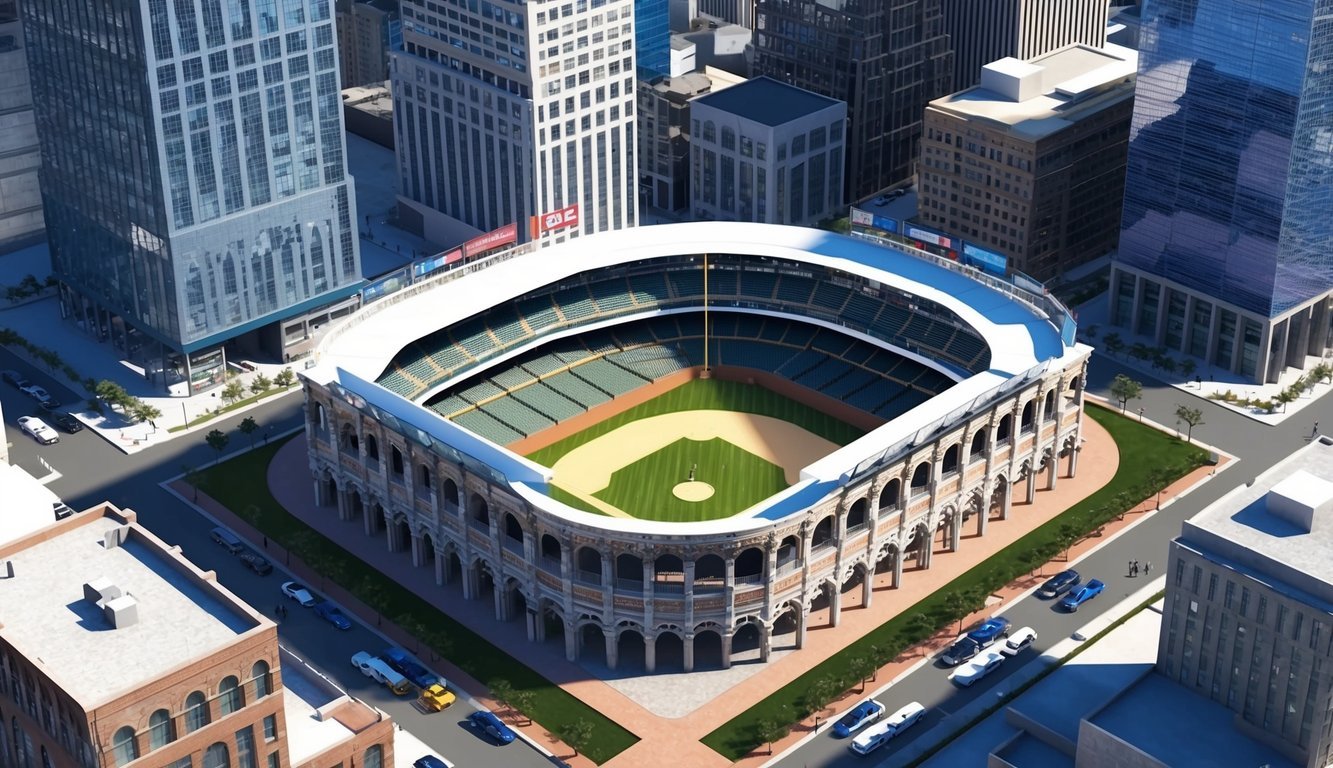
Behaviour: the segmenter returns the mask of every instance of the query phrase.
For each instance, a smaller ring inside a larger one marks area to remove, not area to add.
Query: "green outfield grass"
[[[735,514],[783,489],[787,485],[782,468],[719,438],[706,441],[681,439],[613,473],[609,485],[594,496],[639,518],[672,522],[692,522],[722,518]],[[715,491],[713,497],[697,502],[684,501],[671,493],[675,485],[688,480],[692,466],[695,468],[694,480],[712,485]]]

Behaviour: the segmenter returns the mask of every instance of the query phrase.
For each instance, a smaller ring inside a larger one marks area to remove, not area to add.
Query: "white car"
[[[32,416],[18,417],[17,421],[22,431],[30,435],[40,443],[47,445],[59,442],[59,437],[56,431],[39,418]]]
[[[43,387],[33,384],[22,389],[22,391],[34,399],[39,401],[43,401],[52,399],[49,393]]]
[[[962,687],[967,687],[986,676],[999,666],[1007,657],[998,650],[989,650],[979,655],[971,661],[955,670],[949,677],[950,681]]]
[[[311,607],[315,605],[316,601],[308,589],[299,583],[294,581],[283,582],[281,587],[282,592],[289,598],[296,601],[303,607]]]
[[[849,751],[862,756],[867,755],[881,747],[894,737],[914,724],[924,716],[926,708],[918,702],[913,702],[901,708],[885,719],[869,727],[853,739],[849,747]]]
[[[1001,653],[1007,656],[1015,656],[1033,644],[1039,638],[1037,633],[1032,627],[1024,627],[1010,634],[1009,638],[1000,648]]]

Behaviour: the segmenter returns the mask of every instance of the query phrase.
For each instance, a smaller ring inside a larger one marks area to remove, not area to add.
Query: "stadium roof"
[[[900,446],[925,439],[945,421],[987,399],[1001,386],[1067,355],[1083,353],[1064,344],[1058,324],[1037,308],[969,276],[923,258],[866,241],[816,229],[736,222],[702,222],[641,227],[582,237],[500,261],[461,279],[443,279],[429,289],[397,295],[368,306],[328,334],[321,343],[318,365],[302,373],[315,382],[338,385],[382,412],[391,413],[423,441],[442,443],[498,471],[520,495],[541,495],[549,471],[448,421],[429,410],[373,383],[406,344],[507,300],[580,273],[653,258],[712,253],[752,255],[820,265],[858,275],[940,304],[979,333],[991,350],[991,369],[962,380],[945,392],[805,468],[799,483],[736,517],[691,525],[691,531],[735,529],[742,517],[758,524],[802,509],[878,457]],[[662,522],[595,516],[603,528],[658,530]],[[541,506],[572,516],[591,516],[543,496]],[[467,372],[471,375],[530,349],[526,344]],[[638,316],[621,316],[566,331],[565,335],[623,322]],[[894,351],[961,378],[934,360],[894,347]],[[882,346],[886,343],[843,327],[807,319]],[[563,334],[542,336],[540,344]]]

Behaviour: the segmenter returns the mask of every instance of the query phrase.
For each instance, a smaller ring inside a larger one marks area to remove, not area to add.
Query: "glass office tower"
[[[638,80],[651,81],[658,77],[670,76],[670,35],[668,3],[661,0],[634,0],[635,54]]]
[[[42,157],[41,179],[54,272],[66,286],[66,309],[103,334],[113,317],[131,347],[130,330],[160,344],[166,354],[185,357],[356,292],[361,280],[350,181],[346,171],[332,0],[158,0],[41,0],[23,4]],[[256,345],[280,355],[284,343],[272,328]]]
[[[1260,4],[1233,0],[1160,0],[1146,4],[1120,245],[1112,280],[1112,321],[1117,325],[1156,338],[1159,344],[1257,380],[1274,382],[1285,366],[1304,367],[1306,355],[1322,355],[1329,347],[1328,295],[1333,285],[1333,29],[1333,0],[1277,0]]]

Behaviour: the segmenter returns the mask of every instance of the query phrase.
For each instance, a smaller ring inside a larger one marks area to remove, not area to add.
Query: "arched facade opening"
[[[394,445],[390,445],[390,470],[393,476],[402,478],[405,472],[404,467],[404,458],[400,449]]]
[[[969,455],[969,460],[975,460],[984,458],[987,448],[987,431],[983,429],[976,431],[972,439]]]
[[[383,749],[381,745],[377,744],[372,744],[363,753],[362,768],[384,768],[383,755]]]
[[[543,534],[540,538],[540,552],[542,557],[554,560],[558,565],[561,560],[561,546],[558,540],[553,536],[549,534]]]
[[[710,584],[720,586],[725,579],[726,567],[724,560],[718,555],[714,553],[709,553],[701,556],[695,560],[695,585],[702,585]]]
[[[961,448],[957,443],[947,448],[941,460],[941,473],[947,475],[958,471],[960,467],[960,458]]]
[[[1049,420],[1055,417],[1055,391],[1051,390],[1046,393],[1043,411],[1043,420]]]
[[[112,747],[116,766],[123,766],[139,758],[139,751],[136,739],[135,728],[127,725],[118,729],[112,737]]]
[[[654,571],[659,577],[670,574],[683,575],[684,570],[683,563],[680,557],[674,554],[667,553],[661,555],[654,560]]]
[[[366,456],[368,461],[379,462],[379,451],[377,438],[372,434],[366,436]]]
[[[684,670],[684,646],[682,637],[674,631],[663,630],[659,632],[654,642],[655,650],[655,672],[679,672]]]
[[[590,622],[581,625],[578,630],[579,657],[582,662],[606,665],[606,644],[605,635],[600,625]]]
[[[449,507],[454,508],[458,506],[459,493],[457,483],[451,478],[445,478],[441,485],[441,500],[446,503]]]
[[[895,509],[900,505],[901,491],[901,481],[897,478],[892,478],[884,487],[880,494],[879,501],[880,510]]]
[[[506,511],[504,518],[504,529],[506,537],[512,541],[522,544],[524,537],[524,529],[515,515]]]
[[[204,754],[203,761],[203,768],[228,768],[230,764],[228,747],[223,742],[217,742],[208,747]]]
[[[346,451],[359,455],[360,451],[360,441],[356,431],[352,424],[344,423],[340,430],[340,446]]]
[[[421,490],[428,491],[432,490],[433,486],[433,472],[431,466],[424,464],[419,464],[418,468],[417,485]]]
[[[895,589],[899,587],[900,561],[900,548],[895,544],[891,544],[880,551],[880,555],[874,565],[874,581],[873,588],[877,589],[890,588]]]
[[[640,672],[645,670],[645,643],[643,634],[636,628],[627,627],[619,629],[616,636],[617,658],[617,666],[619,670]]]
[[[163,747],[175,740],[173,722],[170,712],[165,709],[159,709],[150,714],[148,733],[149,749],[153,750]]]
[[[219,695],[219,705],[220,715],[225,716],[240,710],[244,705],[244,697],[237,676],[227,676],[220,682],[218,691]]]
[[[636,555],[629,553],[620,553],[615,559],[615,574],[618,581],[623,584],[628,582],[637,585],[638,588],[642,588],[644,572],[642,559]]]
[[[402,547],[402,551],[408,551],[410,547],[411,533],[411,529],[405,516],[396,519],[394,523],[394,533],[396,545]]]
[[[833,536],[834,520],[832,516],[826,516],[817,523],[812,534],[811,547],[813,549],[823,546],[827,546],[833,544]]]
[[[845,530],[849,532],[857,530],[867,525],[867,504],[865,499],[861,498],[856,500],[851,506],[847,514]]]
[[[1020,433],[1025,434],[1033,430],[1035,422],[1035,401],[1029,401],[1023,408],[1021,413],[1020,428]]]
[[[1006,414],[999,419],[996,429],[996,441],[1006,441],[1012,439],[1012,426],[1013,418],[1012,414]]]
[[[210,721],[208,702],[204,693],[200,691],[195,691],[187,696],[185,703],[185,711],[184,720],[186,733],[191,733],[208,725]]]
[[[468,513],[470,518],[475,522],[483,525],[489,528],[490,522],[489,506],[487,502],[481,495],[474,493],[469,500],[469,508]]]
[[[757,547],[749,547],[739,553],[736,558],[734,566],[734,575],[737,580],[747,580],[758,582],[763,580],[767,558],[763,550]]]
[[[251,675],[254,692],[254,698],[257,700],[263,698],[271,693],[271,687],[270,668],[268,662],[262,659],[252,664]]]
[[[923,462],[918,464],[913,473],[911,481],[911,491],[913,496],[926,492],[931,480],[931,466],[929,462]]]
[[[576,552],[576,565],[580,579],[587,582],[600,585],[602,581],[602,561],[601,554],[596,550],[587,546],[580,546]]]
[[[799,538],[793,535],[789,535],[780,542],[777,549],[777,565],[780,569],[789,566],[797,564],[800,560],[801,556],[801,547]]]
[[[693,639],[693,670],[720,669],[725,666],[721,634],[717,627],[709,627],[696,630]]]

